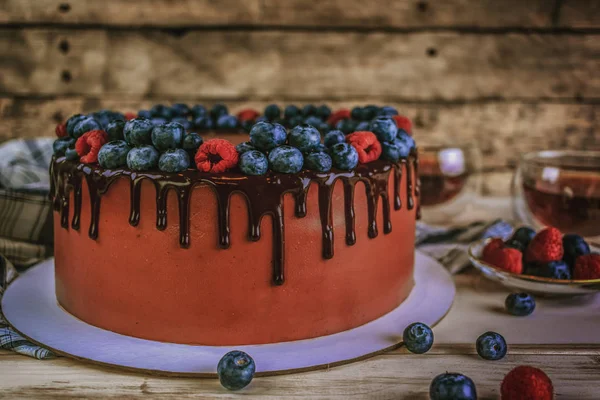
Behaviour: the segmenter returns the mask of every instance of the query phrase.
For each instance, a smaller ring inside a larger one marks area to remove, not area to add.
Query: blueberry
[[[536,231],[529,227],[523,226],[516,229],[511,238],[512,241],[520,242],[525,249],[527,247],[535,235]]]
[[[307,117],[312,115],[316,115],[317,110],[316,106],[315,106],[311,104],[306,104],[302,109],[302,113],[301,111],[302,116]]]
[[[350,119],[345,119],[338,121],[335,126],[335,129],[341,131],[346,134],[350,134],[350,133],[354,132],[357,124],[356,122]]]
[[[375,105],[368,105],[364,107],[363,112],[363,119],[366,120],[371,120],[377,116],[379,112],[379,107]]]
[[[257,149],[249,142],[243,142],[236,145],[236,149],[238,153],[238,154],[242,154],[248,151]]]
[[[561,260],[562,261],[553,261],[545,263],[532,263],[526,265],[524,273],[528,275],[532,275],[541,277],[557,279],[570,280],[571,278],[571,271],[567,263]]]
[[[477,353],[484,359],[493,361],[502,359],[506,355],[507,351],[507,345],[505,340],[503,336],[495,332],[488,331],[479,336],[476,342]]]
[[[197,129],[202,130],[209,130],[213,128],[213,123],[211,119],[209,117],[205,116],[200,116],[196,118],[195,118],[193,122],[193,126]]]
[[[317,127],[324,122],[319,118],[315,116],[310,116],[306,118],[305,118],[303,122],[303,124],[312,125],[313,127]]]
[[[252,380],[256,369],[254,359],[244,352],[235,350],[224,355],[220,360],[218,364],[217,371],[220,382],[222,386],[229,390],[238,390],[247,386]]]
[[[178,123],[184,127],[185,132],[191,131],[193,127],[191,121],[184,117],[175,117],[169,122],[174,122]]]
[[[211,108],[210,113],[210,115],[213,120],[213,121],[217,121],[221,116],[229,114],[228,107],[223,104],[218,103],[220,104],[216,104]]]
[[[304,154],[306,154],[322,152],[327,153],[329,154],[329,150],[324,144],[320,143],[313,148],[309,151]]]
[[[76,138],[74,134],[74,129],[77,124],[78,123],[82,120],[86,118],[86,116],[81,114],[75,114],[66,121],[66,130],[69,136]]]
[[[323,122],[316,126],[321,135],[325,135],[327,133],[331,130],[331,127],[325,122]]]
[[[351,113],[351,118],[357,121],[361,121],[365,119],[364,114],[364,109],[361,107],[357,107],[359,106],[352,108]]]
[[[306,155],[304,163],[305,168],[319,172],[327,172],[331,170],[333,162],[330,155],[324,152],[313,152]]]
[[[326,105],[320,105],[316,110],[316,116],[323,120],[327,120],[331,114],[331,109]]]
[[[232,130],[236,128],[238,124],[237,118],[235,116],[231,115],[223,115],[218,118],[216,125],[217,128],[225,130]]]
[[[177,103],[172,105],[171,109],[173,116],[186,117],[191,114],[190,113],[190,108],[185,104],[181,103]]]
[[[302,124],[304,120],[302,116],[298,115],[291,118],[287,121],[287,125],[290,127],[294,127]]]
[[[255,124],[252,128],[249,135],[250,137],[250,142],[259,150],[264,151],[268,151],[285,143],[287,139],[287,133],[285,129],[282,125],[276,123],[262,122],[262,121]]]
[[[405,136],[401,134],[400,137],[396,138],[393,142],[382,142],[382,153],[381,158],[394,162],[398,162],[402,158],[408,157],[411,151],[414,147],[414,141],[400,139]]]
[[[242,128],[245,132],[249,133],[252,127],[254,126],[255,122],[256,121],[248,120],[244,120],[246,121],[241,121],[240,124]]]
[[[191,111],[191,115],[195,118],[194,119],[207,116],[207,111],[205,107],[201,105],[197,104],[192,107],[190,111]]]
[[[137,114],[137,118],[150,119],[152,118],[152,116],[149,110],[139,110]]]
[[[103,129],[99,122],[92,117],[87,117],[82,119],[76,124],[74,128],[72,137],[77,138],[81,137],[85,133],[90,131]]]
[[[113,169],[121,167],[127,165],[127,160],[128,154],[131,149],[129,145],[123,140],[116,140],[105,144],[101,148],[98,154],[98,163],[104,168]]]
[[[106,130],[109,123],[116,120],[125,121],[125,116],[121,113],[104,109],[106,110],[101,110],[92,114],[92,117],[101,125],[103,130]]]
[[[462,374],[456,373],[445,373],[435,377],[431,383],[430,387],[429,394],[431,400],[477,400],[476,386],[470,378]]]
[[[59,138],[54,141],[53,144],[53,154],[57,156],[64,156],[67,149],[75,144],[75,139],[74,139],[70,137],[62,137],[64,138]]]
[[[371,121],[368,129],[376,135],[380,142],[393,142],[396,137],[398,133],[398,129],[395,122],[391,117],[381,116]]]
[[[271,104],[266,107],[264,111],[264,115],[269,121],[273,121],[280,118],[281,112],[280,107],[275,104]]]
[[[403,333],[403,340],[406,347],[411,353],[421,354],[426,353],[432,347],[434,339],[433,333],[430,327],[425,324],[417,322],[406,327]]]
[[[272,150],[269,154],[268,158],[272,170],[282,173],[297,173],[302,169],[304,160],[301,152],[297,148],[287,145],[283,145]]]
[[[339,169],[344,170],[352,170],[357,166],[358,162],[358,153],[354,147],[346,143],[338,143],[330,147],[331,156],[334,166]]]
[[[369,131],[370,129],[370,123],[367,121],[362,121],[358,123],[355,128],[355,131]]]
[[[161,104],[156,104],[158,105],[154,105],[150,110],[150,113],[152,118],[159,118],[167,120],[170,120],[173,116],[173,114],[172,109],[166,106]]]
[[[67,148],[65,152],[65,158],[68,160],[72,161],[79,160],[80,157],[79,156],[77,152],[74,148]]]
[[[564,254],[563,259],[569,266],[572,270],[575,264],[576,258],[581,255],[585,255],[590,253],[590,248],[587,242],[580,236],[576,234],[564,234],[562,242],[563,242]]]
[[[290,120],[293,117],[295,117],[299,115],[300,114],[300,110],[297,106],[293,105],[289,105],[285,107],[284,112],[284,117],[286,120]]]
[[[526,248],[524,244],[521,242],[513,239],[509,239],[509,240],[505,242],[505,246],[509,248],[511,248],[519,250],[520,252],[524,252]]]
[[[162,151],[175,148],[181,148],[185,132],[184,127],[180,124],[175,122],[171,122],[166,124],[155,126],[151,133],[152,143],[157,150]]]
[[[249,150],[244,152],[240,155],[238,164],[240,169],[244,174],[249,175],[263,175],[267,172],[268,168],[268,160],[266,156],[261,152],[257,150]]]
[[[306,124],[302,124],[295,127],[291,130],[289,134],[288,141],[290,145],[295,147],[304,153],[311,151],[313,149],[320,143],[321,137],[319,132],[314,126]]]
[[[344,143],[345,141],[345,134],[342,132],[338,130],[332,130],[326,134],[324,138],[324,142],[325,146],[330,147],[338,143]]]
[[[154,127],[155,126],[163,125],[169,122],[167,119],[161,118],[153,118],[150,120]]]
[[[507,311],[511,314],[517,316],[526,316],[531,314],[534,310],[536,306],[535,299],[530,294],[524,293],[513,293],[508,295],[505,301],[505,306]]]
[[[152,142],[151,137],[151,133],[154,127],[154,126],[150,120],[140,118],[136,118],[126,122],[123,130],[123,134],[124,138],[129,145],[132,146],[147,144],[149,144]]]
[[[390,116],[397,115],[399,114],[397,110],[393,107],[389,106],[384,106],[380,108],[378,112],[378,115],[383,116]]]
[[[159,157],[159,153],[153,146],[149,145],[141,145],[143,146],[133,148],[128,152],[127,157],[127,165],[131,170],[138,171],[143,171],[151,169],[156,167],[158,163]]]
[[[198,133],[191,132],[186,135],[185,136],[183,140],[182,147],[183,149],[187,151],[191,154],[195,154],[202,143],[203,143],[203,139],[201,137]]]
[[[123,135],[123,131],[125,124],[125,122],[120,120],[113,120],[107,125],[106,130],[107,133],[110,141],[117,140],[121,140],[125,137]]]
[[[169,149],[161,154],[158,162],[158,166],[161,171],[166,172],[172,172],[170,173],[180,172],[189,168],[190,164],[190,158],[188,154],[185,150],[181,149]]]

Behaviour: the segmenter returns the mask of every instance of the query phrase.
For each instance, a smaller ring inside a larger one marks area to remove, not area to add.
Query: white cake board
[[[354,329],[318,338],[273,344],[217,347],[213,346],[195,346],[151,341],[122,335],[89,325],[73,316],[59,306],[55,296],[54,259],[48,260],[29,270],[9,286],[2,300],[2,309],[10,324],[25,337],[62,355],[94,363],[154,374],[181,376],[216,376],[216,367],[220,358],[227,352],[234,349],[245,351],[253,357],[256,363],[257,374],[268,375],[297,372],[329,367],[363,359],[397,347],[401,344],[403,329],[411,323],[419,321],[433,326],[445,316],[451,307],[455,294],[455,288],[452,278],[443,266],[436,261],[416,251],[415,286],[406,300],[397,308],[378,319]]]

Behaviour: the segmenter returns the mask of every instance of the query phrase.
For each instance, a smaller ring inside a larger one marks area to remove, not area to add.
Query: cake
[[[286,107],[282,117],[280,108],[271,104],[262,114],[246,108],[233,117],[224,106],[189,108],[181,104],[170,107],[160,106],[131,115],[107,111],[73,117],[57,127],[56,153],[50,169],[55,226],[55,269],[57,302],[69,313],[91,325],[128,336],[163,342],[220,346],[273,343],[314,338],[349,330],[374,320],[395,309],[406,299],[414,285],[413,277],[415,224],[418,216],[418,183],[416,147],[402,119],[392,107],[367,106],[331,113],[326,106]]]

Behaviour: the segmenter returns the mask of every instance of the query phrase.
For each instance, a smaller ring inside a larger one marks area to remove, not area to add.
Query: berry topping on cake
[[[216,127],[219,129],[228,130],[234,130],[238,125],[238,121],[236,117],[232,115],[221,115],[223,116],[219,117],[216,123]]]
[[[270,104],[265,108],[264,115],[269,121],[274,121],[279,119],[281,114],[281,109],[275,104]]]
[[[365,131],[359,131],[351,134],[346,137],[347,142],[355,148],[358,154],[359,159],[359,163],[364,164],[377,160],[380,156],[382,152],[382,146],[373,132]]]
[[[172,108],[172,113],[174,116],[185,117],[189,116],[191,112],[190,108],[185,104],[181,103],[177,103],[172,105],[171,110]]]
[[[284,127],[278,123],[258,122],[252,128],[250,132],[250,141],[256,149],[263,151],[269,151],[286,143],[287,137],[287,133]]]
[[[316,115],[317,111],[317,107],[315,105],[311,104],[306,104],[302,109],[301,114],[303,115],[301,116],[307,117],[312,115]]]
[[[534,297],[527,293],[513,293],[508,295],[505,301],[505,305],[507,312],[515,316],[526,316],[531,314],[535,310],[536,305]]]
[[[190,111],[193,118],[205,117],[208,113],[206,108],[202,105],[197,104],[192,107]]]
[[[167,120],[171,119],[174,115],[172,109],[162,104],[158,104],[153,106],[150,110],[150,114],[152,118],[157,118]]]
[[[408,134],[412,136],[412,123],[409,118],[399,115],[393,115],[392,117],[396,124],[399,130],[403,130],[404,131]]]
[[[359,121],[363,121],[364,120],[364,116],[363,107],[358,106],[353,108],[352,109],[350,113],[350,117],[355,120]]]
[[[199,116],[193,120],[193,125],[196,129],[201,130],[209,130],[213,128],[213,121],[207,116]]]
[[[67,148],[65,152],[65,158],[70,161],[74,161],[79,160],[79,156],[77,152],[74,148]]]
[[[96,163],[98,160],[98,153],[103,145],[108,142],[108,136],[106,132],[102,130],[94,130],[87,132],[77,139],[75,146],[77,153],[80,157],[80,162],[85,163]]]
[[[574,279],[583,280],[600,279],[600,254],[588,254],[577,257],[573,272]]]
[[[313,170],[319,172],[327,172],[331,170],[333,163],[331,156],[325,152],[320,151],[318,152],[312,152],[306,155],[304,159],[304,167],[310,170]]]
[[[563,246],[564,252],[563,259],[568,265],[573,270],[577,257],[591,253],[590,252],[590,248],[587,242],[580,235],[574,234],[565,234],[563,237]]]
[[[235,350],[224,355],[220,360],[217,367],[217,373],[222,386],[229,390],[239,390],[247,386],[252,380],[256,369],[254,359],[244,352]]]
[[[220,117],[224,115],[228,115],[229,113],[227,106],[219,103],[220,104],[216,104],[211,108],[210,113],[211,118],[215,121],[217,121]]]
[[[127,155],[127,165],[129,169],[136,171],[144,171],[149,170],[154,168],[158,165],[159,155],[158,151],[154,147],[150,145],[144,145],[132,148]]]
[[[53,153],[57,156],[64,156],[67,149],[71,147],[75,144],[75,139],[74,139],[70,137],[63,137],[56,139],[53,143]]]
[[[477,352],[483,359],[495,361],[502,359],[506,355],[507,351],[507,345],[505,340],[503,336],[495,332],[488,331],[479,336],[476,342],[476,348]]]
[[[181,149],[169,149],[161,154],[158,162],[158,166],[161,171],[166,172],[180,172],[189,168],[190,164],[190,158],[188,154],[185,150]]]
[[[529,366],[518,366],[509,372],[505,377],[501,385],[501,400],[552,400],[554,396],[554,392],[552,383],[549,377],[541,370],[537,368]]]
[[[410,148],[403,142],[397,138],[392,142],[381,142],[382,150],[382,158],[386,160],[394,162],[398,162],[402,157],[406,157],[410,152]]]
[[[307,153],[316,148],[320,144],[321,138],[319,131],[315,127],[311,125],[306,124],[302,124],[295,127],[289,132],[288,141],[291,146],[295,147],[303,153]]]
[[[366,120],[371,120],[375,118],[379,113],[379,107],[375,105],[368,105],[363,108],[363,119]]]
[[[127,165],[127,155],[131,149],[129,145],[123,140],[116,140],[107,143],[103,145],[98,154],[98,162],[103,168],[107,168],[112,169],[122,167]]]
[[[301,112],[299,108],[297,106],[293,105],[289,105],[285,107],[284,112],[284,119],[289,120],[294,117],[298,116]]]
[[[268,170],[268,160],[264,153],[257,150],[248,150],[241,153],[239,157],[239,167],[242,172],[247,175],[264,175]]]
[[[283,145],[272,150],[269,154],[269,161],[272,170],[282,173],[297,173],[302,169],[304,161],[303,155],[297,148],[287,145]]]
[[[151,119],[152,117],[152,116],[149,110],[139,110],[137,114],[137,117],[131,118],[131,119],[140,118],[147,119]],[[129,120],[131,120],[130,119],[126,119]]]
[[[429,393],[430,400],[477,400],[476,386],[470,378],[460,373],[444,373],[435,377],[431,383]]]
[[[326,122],[331,126],[336,126],[339,121],[352,118],[351,117],[351,111],[348,109],[341,109],[332,113],[329,117]]]
[[[316,116],[322,120],[324,121],[328,119],[331,114],[331,110],[328,106],[324,105],[320,105],[322,106],[317,107],[316,112]]]
[[[192,157],[196,154],[198,148],[202,145],[203,141],[202,137],[198,133],[192,132],[185,135],[183,141],[182,148],[188,152]]]
[[[523,273],[522,253],[516,249],[504,247],[488,251],[483,259],[485,262],[495,266],[496,267],[512,273],[519,274]]]
[[[245,152],[252,150],[256,150],[256,148],[249,142],[243,142],[236,145],[236,149],[240,155],[244,153]]]
[[[527,263],[524,268],[524,274],[548,278],[568,280],[571,279],[571,271],[569,267],[566,262],[560,260],[558,261],[552,261],[545,263]]]
[[[76,139],[74,131],[76,125],[81,121],[86,118],[86,116],[81,114],[75,114],[67,120],[65,124],[67,132],[71,137]]]
[[[55,133],[58,138],[62,138],[68,136],[67,130],[66,127],[66,123],[61,123],[63,124],[57,124],[55,129]]]
[[[205,172],[221,173],[233,168],[237,165],[239,157],[235,148],[229,141],[221,139],[210,139],[202,144],[199,148],[195,156],[195,162],[198,170]]]
[[[335,129],[339,130],[345,133],[345,134],[349,134],[355,131],[357,123],[353,120],[349,119],[345,119],[338,121],[335,125]]]
[[[123,129],[123,135],[125,140],[130,146],[147,145],[152,143],[151,135],[154,128],[154,126],[151,120],[141,118],[137,118],[126,122]]]
[[[239,120],[241,124],[242,123],[249,121],[253,122],[260,116],[259,112],[253,109],[249,109],[244,109],[238,112],[237,116],[238,122]]]
[[[151,134],[152,143],[157,150],[162,151],[178,148],[182,146],[185,130],[181,124],[174,122],[164,124],[154,127]]]
[[[132,112],[127,112],[124,114],[125,120],[126,121],[128,121],[136,118],[139,116],[136,113]]]
[[[403,333],[403,340],[404,344],[409,351],[413,353],[420,354],[426,353],[432,347],[434,340],[434,336],[430,327],[423,323],[417,322],[406,327]]]
[[[331,147],[336,144],[339,143],[344,143],[346,139],[344,138],[346,138],[344,133],[338,130],[332,130],[327,133],[324,138],[324,145],[327,147]]]
[[[337,143],[330,148],[330,153],[334,166],[339,169],[344,170],[352,170],[357,166],[359,159],[358,153],[355,148],[351,145],[347,143]]]
[[[106,128],[106,131],[108,135],[110,141],[118,140],[122,140],[124,138],[123,133],[125,122],[121,120],[114,120],[110,122],[109,122]]]
[[[73,130],[73,134],[71,136],[77,139],[84,135],[86,133],[92,131],[99,130],[103,129],[100,123],[92,117],[85,117],[80,120],[76,124]]]
[[[394,116],[398,115],[398,111],[393,107],[389,106],[384,106],[379,109],[378,115],[383,116]]]
[[[564,253],[563,248],[561,232],[557,229],[552,227],[548,227],[538,232],[532,240],[527,248],[525,255],[525,261],[536,263],[547,263],[551,261],[557,261],[562,259]]]

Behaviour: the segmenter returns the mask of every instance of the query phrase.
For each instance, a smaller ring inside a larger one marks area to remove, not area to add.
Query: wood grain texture
[[[364,33],[269,31],[213,31],[194,30],[180,37],[161,31],[30,29],[4,29],[0,38],[0,92],[4,94],[35,95],[107,95],[193,97],[229,99],[251,98],[256,99],[286,98],[293,99],[338,99],[376,97],[394,101],[450,102],[486,99],[552,100],[600,98],[600,40],[594,35],[510,34],[413,33],[399,34],[378,32]],[[61,43],[66,40],[70,47],[66,54],[61,51]]]
[[[556,18],[559,26],[575,28],[597,28],[600,24],[600,3],[596,0],[567,0],[562,2],[556,14]]]
[[[92,25],[169,27],[226,25],[231,26],[273,26],[296,27],[350,27],[383,29],[390,28],[400,29],[429,27],[478,27],[487,28],[510,27],[551,27],[555,1],[533,0],[525,2],[518,0],[452,0],[438,1],[416,0],[372,0],[367,4],[361,0],[228,0],[224,1],[202,0],[108,0],[101,1],[91,0],[64,1],[60,0],[2,0],[0,4],[0,23],[55,24],[87,24]],[[570,9],[581,14],[585,9],[579,6],[578,1],[570,1]],[[587,16],[588,20],[597,26],[600,18]],[[67,9],[60,4],[69,4]]]

